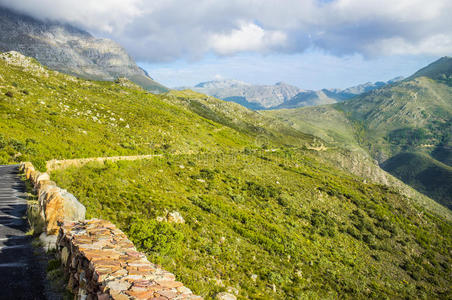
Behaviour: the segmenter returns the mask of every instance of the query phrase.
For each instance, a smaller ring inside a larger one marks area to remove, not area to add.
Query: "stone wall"
[[[36,170],[31,163],[25,162],[20,165],[20,170],[23,171],[26,177],[32,185],[38,197],[39,209],[39,213],[44,221],[45,227],[44,229],[47,235],[53,235],[58,234],[59,226],[65,222],[70,221],[81,221],[85,219],[86,208],[71,194],[67,191],[56,186],[55,182],[50,180],[50,176],[46,173],[42,173]]]
[[[69,281],[67,288],[75,295],[75,299],[103,299],[127,300],[132,299],[203,299],[199,296],[196,296],[180,282],[176,281],[174,275],[149,262],[145,254],[138,252],[133,244],[124,233],[108,221],[97,219],[85,220],[85,207],[71,194],[55,185],[47,173],[36,171],[31,163],[25,162],[20,165],[20,169],[31,183],[38,196],[39,212],[45,223],[45,230],[48,235],[58,234],[55,245]]]
[[[108,221],[93,219],[82,222],[65,223],[60,229],[57,244],[61,254],[62,262],[65,267],[66,273],[70,275],[68,288],[82,299],[131,299],[202,299],[201,297],[193,295],[190,289],[184,287],[182,283],[175,280],[174,275],[149,262],[144,254],[137,251],[132,242],[128,240],[125,234]]]

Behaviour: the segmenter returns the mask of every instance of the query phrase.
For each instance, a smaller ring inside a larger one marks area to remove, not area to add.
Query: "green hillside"
[[[230,151],[241,150],[245,147],[255,147],[257,138],[264,141],[276,139],[298,145],[311,141],[311,137],[290,128],[285,129],[287,135],[276,125],[262,127],[270,122],[258,114],[245,109],[236,104],[215,100],[214,104],[224,110],[234,110],[236,114],[243,114],[243,119],[239,120],[214,113],[207,96],[198,94],[198,99],[188,100],[184,98],[185,92],[174,92],[164,95],[153,95],[124,79],[114,82],[99,82],[83,80],[45,69],[31,59],[25,58],[16,63],[26,65],[25,69],[9,64],[0,58],[0,164],[31,160],[36,166],[43,167],[46,160],[54,159],[161,153],[195,153],[209,151]]]
[[[452,224],[430,214],[393,190],[383,186],[365,184],[359,179],[317,160],[315,154],[288,150],[277,152],[243,152],[227,155],[214,154],[169,156],[146,161],[92,164],[79,169],[68,169],[51,174],[58,184],[74,193],[86,207],[89,217],[99,216],[117,223],[150,258],[176,274],[178,278],[198,293],[209,298],[231,286],[238,290],[240,298],[262,299],[391,298],[446,298],[451,296],[450,283],[450,253]],[[174,211],[180,212],[186,224],[159,223],[156,219]]]
[[[401,153],[394,156],[389,159],[382,164],[382,168],[389,172],[420,191],[447,207],[452,208],[452,203],[449,196],[452,195],[452,167],[444,164],[433,159],[424,153]]]
[[[452,208],[452,195],[447,188],[452,184],[450,180],[452,130],[452,86],[447,83],[451,74],[452,58],[442,58],[401,82],[375,90],[352,99],[338,104],[317,107],[268,112],[264,114],[275,117],[291,125],[297,129],[320,137],[346,149],[357,149],[361,148],[366,151],[381,164],[385,165],[386,160],[391,167],[385,168],[392,174],[448,207]],[[418,172],[423,172],[422,168],[410,168],[416,165],[415,157],[420,158],[417,154],[394,157],[401,153],[423,153],[422,160],[433,166],[428,174],[433,177],[428,180],[418,180],[417,177],[424,177]],[[441,178],[436,183],[435,178]],[[395,171],[404,169],[404,172]]]
[[[424,76],[424,77],[428,77],[432,79],[437,80],[450,85],[452,84],[452,58],[447,56],[440,59],[421,69],[407,79],[411,79]]]
[[[50,174],[58,184],[73,193],[87,208],[87,216],[111,220],[127,233],[131,240],[155,262],[176,274],[178,278],[198,294],[211,298],[219,291],[237,289],[239,299],[262,299],[413,298],[443,299],[452,297],[450,284],[451,270],[452,225],[450,211],[435,213],[430,198],[426,203],[401,195],[396,189],[370,183],[338,168],[332,159],[343,153],[335,145],[312,137],[280,122],[234,104],[189,91],[171,92],[161,95],[150,94],[127,80],[119,80],[115,83],[82,80],[43,68],[33,60],[22,58],[13,62],[5,55],[0,61],[0,164],[31,160],[43,170],[48,159],[143,154],[163,154],[148,160],[98,164],[92,163],[80,168],[68,168]],[[176,210],[185,220],[183,225],[162,221],[167,214]]]

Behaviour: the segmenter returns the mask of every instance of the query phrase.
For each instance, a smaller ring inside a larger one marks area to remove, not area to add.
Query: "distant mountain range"
[[[96,38],[87,32],[66,24],[38,20],[0,7],[0,52],[15,51],[34,58],[44,65],[52,69],[87,79],[111,81],[119,77],[125,77],[150,91],[157,92],[167,91],[168,89],[155,81],[142,69],[136,65],[134,61],[120,45],[109,39]]]
[[[379,163],[382,168],[440,203],[452,209],[452,57],[443,57],[404,80],[391,85],[387,85],[360,95],[348,101],[329,105],[265,112],[286,122],[301,131],[315,135],[325,140],[350,149],[364,149]]]
[[[236,80],[220,80],[204,82],[198,84],[193,87],[179,87],[178,90],[189,89],[228,101],[232,101],[240,104],[250,109],[259,110],[301,107],[335,103],[349,99],[361,94],[389,84],[394,83],[403,79],[402,77],[398,77],[386,82],[377,82],[373,83],[369,82],[345,89],[304,90],[294,86],[281,82],[271,85],[255,85]]]

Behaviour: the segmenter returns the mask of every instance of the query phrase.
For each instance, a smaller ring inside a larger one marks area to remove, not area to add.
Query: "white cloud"
[[[253,23],[242,23],[239,29],[235,29],[227,34],[214,34],[210,37],[209,42],[210,47],[220,54],[225,55],[233,54],[239,52],[250,51],[263,52],[275,47],[282,47],[286,41],[286,34],[280,31],[267,31]]]
[[[336,0],[332,1],[310,0],[187,0],[59,0],[0,0],[0,4],[43,19],[47,18],[71,23],[98,35],[110,37],[124,45],[137,60],[154,62],[161,61],[174,61],[178,59],[198,59],[211,52],[221,55],[234,55],[241,52],[276,53],[302,53],[310,48],[317,48],[337,56],[359,53],[365,56],[378,56],[417,53],[421,54],[450,55],[452,51],[450,44],[452,37],[452,0]]]
[[[399,55],[410,54],[417,55],[426,53],[430,54],[439,55],[452,54],[452,36],[448,36],[443,34],[439,34],[429,37],[428,37],[416,42],[411,42],[404,39],[400,37],[385,39],[379,41],[374,45],[369,45],[369,51],[377,53],[384,53],[390,55]]]
[[[99,32],[111,33],[116,30],[120,30],[132,22],[137,17],[141,15],[142,11],[139,7],[144,2],[141,0],[59,0],[21,0],[15,1],[1,0],[0,3],[6,6],[41,19],[48,19],[67,22],[87,29],[92,31]]]

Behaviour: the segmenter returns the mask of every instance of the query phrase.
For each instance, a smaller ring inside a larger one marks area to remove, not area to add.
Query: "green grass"
[[[228,155],[207,154],[171,156],[136,162],[124,162],[88,165],[82,168],[55,172],[51,175],[58,184],[74,193],[87,208],[88,217],[100,217],[110,220],[121,227],[141,250],[145,251],[151,260],[161,264],[197,293],[210,297],[230,286],[239,289],[241,298],[266,299],[305,298],[442,298],[450,296],[450,274],[451,224],[431,215],[394,191],[383,186],[365,184],[359,179],[319,162],[312,153],[287,149],[276,152],[245,152]],[[182,224],[158,223],[156,218],[174,210],[180,212],[186,222]],[[257,275],[256,282],[252,278],[253,274]]]
[[[9,65],[0,60],[0,164],[31,160],[38,167],[43,170],[46,160],[106,156],[164,153],[193,153],[209,151],[217,152],[234,151],[256,146],[256,137],[262,136],[269,140],[279,136],[283,140],[277,128],[273,131],[260,125],[262,117],[243,108],[216,99],[209,102],[205,98],[191,100],[187,105],[184,92],[173,92],[163,95],[153,95],[139,88],[127,87],[116,83],[87,81],[49,71],[51,76],[46,77],[24,71],[20,68]],[[247,119],[238,121],[214,114],[209,105],[221,106],[225,109],[231,106],[236,114],[246,114]],[[309,140],[309,137],[289,128],[284,130],[295,133],[290,142],[296,144]]]

